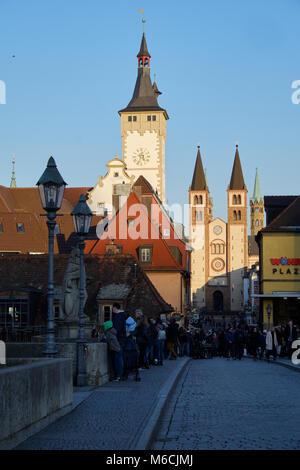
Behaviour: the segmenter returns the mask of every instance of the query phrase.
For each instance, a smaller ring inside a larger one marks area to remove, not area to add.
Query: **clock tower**
[[[137,56],[138,60],[138,73],[135,87],[132,98],[127,107],[119,111],[121,118],[122,154],[122,158],[126,166],[126,172],[137,179],[141,174],[149,181],[153,188],[157,193],[163,203],[165,203],[166,194],[165,181],[165,149],[167,112],[158,105],[157,98],[161,94],[155,82],[152,84],[150,74],[150,54],[147,47],[145,33],[143,33],[140,50]]]

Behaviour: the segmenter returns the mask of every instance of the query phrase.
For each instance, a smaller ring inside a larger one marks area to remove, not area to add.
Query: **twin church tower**
[[[247,188],[244,179],[237,144],[231,178],[227,191],[228,223],[219,218],[213,219],[213,206],[203,166],[199,147],[198,150],[192,183],[189,189],[190,216],[189,229],[190,244],[194,247],[191,255],[191,298],[194,306],[211,312],[232,311],[241,311],[244,306],[244,279],[246,271],[250,264],[249,253]],[[122,157],[128,175],[134,181],[142,174],[151,184],[164,204],[166,199],[165,170],[165,151],[167,111],[159,106],[157,99],[160,94],[156,82],[152,84],[150,74],[150,57],[144,32],[140,49],[137,55],[138,63],[138,74],[132,98],[127,107],[119,111],[121,117]],[[251,232],[252,238],[263,226],[263,200],[260,193],[258,174],[256,173],[254,193],[250,201],[251,223]]]

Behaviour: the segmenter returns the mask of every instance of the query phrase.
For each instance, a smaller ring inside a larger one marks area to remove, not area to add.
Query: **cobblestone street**
[[[215,358],[211,360],[192,360],[181,378],[160,422],[160,429],[152,446],[154,450],[234,449],[300,449],[300,404],[299,400],[300,382],[300,374],[289,369],[264,362],[255,362],[249,359],[238,361],[228,361],[222,358]]]

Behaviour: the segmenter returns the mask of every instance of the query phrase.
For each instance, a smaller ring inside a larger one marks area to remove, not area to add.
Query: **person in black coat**
[[[146,350],[150,343],[149,342],[148,329],[149,325],[146,317],[140,314],[140,315],[136,320],[137,325],[136,328],[135,332],[136,340],[139,350],[139,367],[149,369],[149,365],[146,356]]]
[[[171,318],[170,323],[166,330],[166,336],[167,348],[169,352],[169,359],[171,360],[175,360],[178,356],[174,349],[175,345],[176,343],[177,345],[178,337],[178,329],[176,325],[175,319]]]

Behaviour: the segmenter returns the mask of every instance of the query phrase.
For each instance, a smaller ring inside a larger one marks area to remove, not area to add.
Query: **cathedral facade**
[[[248,237],[248,206],[247,199],[248,191],[245,183],[240,160],[238,145],[237,144],[231,177],[227,190],[227,207],[228,221],[226,222],[219,218],[214,219],[212,214],[213,206],[204,171],[199,146],[197,156],[192,183],[189,189],[190,221],[189,228],[190,240],[193,250],[191,257],[191,292],[193,306],[203,312],[220,313],[242,312],[245,308],[246,299],[245,282],[248,268],[258,261],[258,253],[251,251],[255,243],[253,239],[255,234],[251,231],[252,235]],[[256,173],[254,193],[251,199],[251,227],[261,226],[263,222],[263,199],[261,198],[258,177]]]

